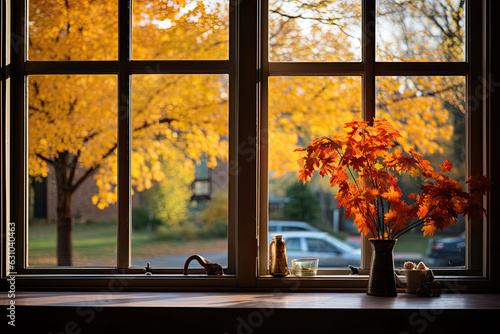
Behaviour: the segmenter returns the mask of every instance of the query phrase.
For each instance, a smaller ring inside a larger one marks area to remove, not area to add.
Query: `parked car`
[[[361,245],[362,239],[360,235],[356,235],[354,236],[350,236],[346,237],[345,242],[347,243],[355,248],[361,248]]]
[[[293,232],[285,232],[281,233],[286,244],[286,252],[290,268],[292,259],[305,258],[319,258],[319,267],[346,267],[349,265],[360,266],[361,251],[345,242],[325,232],[315,231],[297,231]],[[269,242],[272,238],[270,233]]]
[[[305,222],[297,221],[288,221],[274,220],[270,220],[269,223],[269,233],[284,232],[297,231],[312,231],[319,232],[319,230],[309,224]]]
[[[465,236],[458,236],[456,237],[452,237],[437,239],[434,238],[429,241],[427,252],[427,265],[432,267],[449,266],[465,266]]]

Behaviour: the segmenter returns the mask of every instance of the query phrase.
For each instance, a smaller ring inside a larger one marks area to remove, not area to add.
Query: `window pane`
[[[296,162],[301,156],[301,152],[293,152],[297,147],[304,147],[316,138],[338,134],[343,131],[343,124],[361,115],[361,81],[359,77],[269,77],[269,150],[268,154],[269,186],[269,220],[301,221],[327,232],[309,231],[283,232],[287,247],[287,253],[290,261],[294,258],[302,258],[319,257],[308,251],[288,252],[288,238],[290,234],[303,237],[312,235],[329,243],[341,242],[352,237],[358,238],[357,228],[352,226],[352,222],[346,221],[334,198],[337,190],[330,188],[328,178],[323,179],[318,175],[313,176],[312,183],[303,184],[297,182],[299,167]],[[332,257],[332,261],[320,260],[319,266],[336,266],[359,265],[360,257],[359,249],[346,246],[345,255]],[[282,230],[285,231],[295,225],[282,222]]]
[[[299,227],[291,226],[283,226],[283,231],[307,231],[307,229]]]
[[[460,0],[442,1],[437,0],[413,1],[377,0],[377,61],[465,61],[465,1]]]
[[[220,60],[228,59],[229,23],[229,0],[223,0],[133,0],[132,54],[134,59],[145,60]]]
[[[328,0],[301,1],[297,0],[269,0],[269,61],[327,61],[331,62],[340,61],[361,61],[361,1],[343,0],[338,1]]]
[[[301,251],[300,240],[299,238],[288,238],[286,242],[286,250],[290,252],[291,251]]]
[[[118,0],[85,1],[75,0],[29,0],[28,8],[29,16],[29,44],[29,60],[61,60],[65,61],[74,60],[116,60],[118,53]]]
[[[132,264],[143,266],[149,261],[152,266],[171,267],[183,267],[185,261],[191,254],[198,254],[227,267],[228,180],[228,75],[135,75],[132,80],[132,157],[131,166],[133,194]]]
[[[28,154],[30,189],[29,232],[28,236],[29,252],[29,266],[48,266],[63,265],[86,266],[116,266],[116,230],[117,170],[116,155],[117,133],[116,123],[117,117],[117,106],[116,77],[109,75],[35,75],[28,78],[29,87]]]
[[[383,117],[390,121],[399,130],[403,137],[398,142],[407,153],[411,146],[424,155],[424,159],[429,160],[435,170],[439,171],[444,160],[452,161],[454,170],[449,176],[465,187],[466,173],[466,138],[465,77],[424,76],[426,77],[378,77],[376,82],[377,86],[377,117]],[[464,217],[459,217],[459,221],[455,224],[442,231],[437,231],[432,238],[422,236],[422,232],[418,227],[401,237],[395,247],[395,255],[396,265],[401,266],[404,261],[423,261],[429,266],[465,265],[465,221]],[[419,186],[415,179],[403,177],[400,181],[404,195],[413,192],[418,195]]]
[[[332,245],[323,240],[319,239],[306,238],[307,243],[308,247],[308,250],[312,252],[326,252],[333,253],[337,251],[335,247]]]

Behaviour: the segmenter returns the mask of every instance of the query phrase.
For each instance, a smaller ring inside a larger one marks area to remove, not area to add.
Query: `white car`
[[[361,256],[361,250],[352,246],[345,242],[325,232],[301,231],[295,232],[284,232],[282,233],[286,246],[287,257],[290,268],[292,259],[307,258],[319,258],[319,267],[347,267],[349,264],[359,268]],[[269,240],[272,240],[272,233],[269,233]]]
[[[320,232],[319,230],[305,222],[299,221],[291,221],[273,220],[269,220],[269,234],[276,234],[276,232],[280,232],[303,231],[311,231]]]

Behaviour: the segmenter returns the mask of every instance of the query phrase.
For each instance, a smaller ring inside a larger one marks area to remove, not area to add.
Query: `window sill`
[[[365,292],[368,282],[369,275],[319,275],[312,277],[305,277],[289,276],[281,278],[265,275],[257,277],[252,285],[241,286],[235,274],[226,274],[222,276],[208,276],[204,274],[190,274],[186,276],[179,274],[155,274],[151,275],[139,274],[88,274],[76,273],[52,274],[25,274],[15,275],[17,291],[27,291],[32,290],[41,291],[48,290],[71,291],[98,291],[112,287],[112,291],[118,292],[133,291],[170,291],[231,292],[273,291],[277,289],[284,292],[314,291],[319,292],[329,292],[333,291],[346,292]],[[436,280],[443,284],[444,289],[457,292],[490,293],[499,293],[499,288],[495,281],[487,279],[481,276],[443,276],[437,275]],[[8,288],[8,283],[4,277],[0,282],[0,287]],[[405,291],[399,288],[400,293]]]
[[[6,293],[0,297],[0,305],[7,306],[10,301],[15,300],[16,327],[20,330],[35,330],[39,332],[60,331],[74,333],[91,331],[95,333],[128,332],[144,330],[154,331],[221,333],[242,333],[294,332],[315,332],[322,328],[335,328],[337,332],[359,332],[360,320],[371,333],[396,332],[406,331],[411,332],[464,332],[468,325],[471,329],[493,325],[500,310],[500,300],[496,294],[464,294],[449,292],[437,297],[424,298],[403,293],[394,298],[374,297],[361,293],[310,293],[254,292],[250,293],[232,292],[201,293],[197,292],[151,292],[112,292],[104,290],[96,293],[70,292],[17,292],[14,298],[9,300]]]
[[[194,287],[198,290],[208,289],[232,288],[236,287],[237,283],[236,275],[226,274],[222,276],[208,276],[205,274],[190,274],[186,276],[181,274],[154,274],[150,275],[142,274],[83,274],[79,273],[77,274],[31,274],[15,275],[15,285],[18,290],[43,290],[54,289],[58,290],[95,291],[100,291],[103,289],[109,289],[110,291],[145,290],[153,290],[157,291],[166,290],[173,290]],[[5,279],[1,279],[0,286],[5,287],[8,285]]]

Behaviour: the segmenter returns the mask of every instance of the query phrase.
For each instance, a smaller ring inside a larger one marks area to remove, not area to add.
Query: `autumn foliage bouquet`
[[[359,231],[378,239],[396,239],[413,228],[420,227],[424,235],[432,235],[437,230],[441,230],[456,222],[459,214],[471,216],[482,216],[484,211],[482,204],[483,196],[486,192],[491,190],[491,182],[484,176],[471,177],[468,181],[468,192],[464,192],[460,184],[446,175],[453,170],[451,161],[444,161],[440,166],[441,172],[435,171],[428,160],[422,159],[422,155],[410,148],[408,155],[395,143],[400,134],[386,119],[375,119],[372,126],[359,118],[345,124],[347,134],[315,139],[305,148],[296,149],[307,154],[297,161],[301,167],[299,181],[311,181],[311,176],[317,168],[322,177],[330,176],[330,187],[338,187],[338,192],[335,197],[338,201],[338,207],[345,206],[345,216],[352,218]],[[399,185],[397,176],[406,173],[420,180],[420,193],[409,193],[406,200]]]

